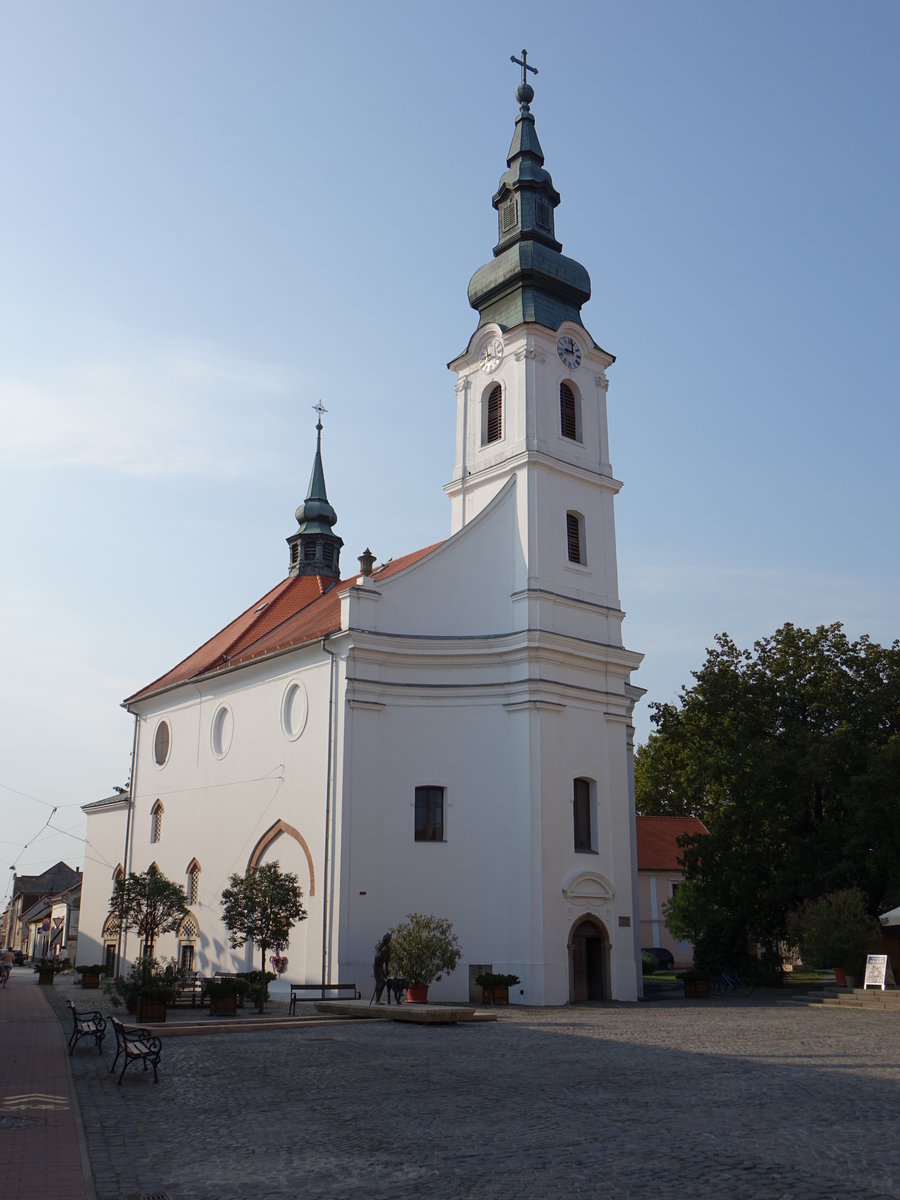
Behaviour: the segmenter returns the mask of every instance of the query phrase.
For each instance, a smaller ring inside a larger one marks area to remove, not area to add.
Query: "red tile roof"
[[[698,818],[674,816],[640,816],[636,818],[638,870],[651,870],[681,871],[681,851],[675,840],[682,835],[707,835],[708,830]]]
[[[340,596],[358,580],[338,581],[328,577],[303,575],[288,577],[171,670],[126,699],[127,705],[173,686],[262,658],[268,655],[315,641],[340,628]],[[438,548],[443,543],[436,543],[398,559],[394,559],[376,569],[372,576],[374,584],[414,564]]]

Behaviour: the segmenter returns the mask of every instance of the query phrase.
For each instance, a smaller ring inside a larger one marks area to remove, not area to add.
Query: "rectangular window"
[[[594,849],[592,835],[591,790],[590,780],[578,778],[574,780],[574,800],[573,804],[574,820],[574,850],[590,852]]]
[[[427,786],[415,788],[415,841],[444,841],[444,788]]]

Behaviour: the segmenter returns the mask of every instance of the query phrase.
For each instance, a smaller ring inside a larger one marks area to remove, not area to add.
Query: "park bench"
[[[142,1061],[146,1072],[148,1063],[153,1066],[154,1084],[158,1083],[157,1068],[160,1060],[162,1043],[149,1029],[124,1025],[114,1017],[110,1017],[116,1039],[117,1051],[111,1070],[113,1074],[120,1056],[124,1056],[124,1063],[118,1082],[120,1086],[126,1070],[131,1062]]]
[[[102,1042],[105,1036],[106,1020],[100,1012],[95,1010],[77,1010],[72,1001],[68,999],[67,1003],[73,1019],[73,1030],[68,1043],[71,1056],[75,1047],[80,1039],[84,1037],[93,1037],[99,1052],[102,1056]]]
[[[319,1001],[336,1001],[342,999],[360,999],[360,994],[354,982],[346,983],[314,983],[290,984],[290,992],[289,1015],[295,1015],[297,1001],[306,998]],[[338,995],[326,995],[326,992],[336,992]]]

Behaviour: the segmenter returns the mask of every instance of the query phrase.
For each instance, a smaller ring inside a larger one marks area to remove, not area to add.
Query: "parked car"
[[[657,970],[671,970],[674,966],[674,957],[671,951],[666,948],[658,947],[651,947],[649,948],[642,948],[641,953],[653,956],[657,961]]]

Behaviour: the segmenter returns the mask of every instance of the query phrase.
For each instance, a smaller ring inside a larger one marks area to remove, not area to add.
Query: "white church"
[[[141,950],[135,933],[119,934],[108,906],[115,875],[156,866],[185,887],[191,912],[156,948],[206,974],[258,965],[258,949],[231,950],[221,914],[220,894],[231,874],[274,859],[299,876],[309,917],[292,932],[285,981],[356,981],[365,997],[371,992],[374,948],[383,933],[414,910],[451,919],[464,953],[458,970],[430,990],[435,1000],[468,1000],[475,968],[516,973],[512,1002],[548,1006],[595,999],[636,1000],[641,985],[633,775],[633,707],[643,692],[630,681],[643,656],[623,647],[613,502],[620,485],[612,473],[607,428],[607,371],[615,358],[596,344],[580,319],[591,283],[585,267],[563,255],[554,227],[559,201],[538,140],[523,56],[515,130],[497,192],[498,240],[491,259],[472,276],[467,296],[480,319],[467,347],[454,361],[457,420],[448,539],[382,565],[363,553],[359,571],[342,578],[337,515],[325,492],[320,418],[310,484],[288,542],[287,577],[187,658],[124,702],[135,721],[131,791],[85,807],[88,840],[114,869],[86,862],[78,960],[131,962]]]

